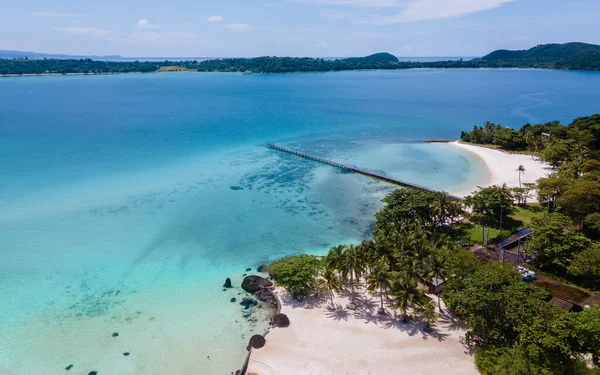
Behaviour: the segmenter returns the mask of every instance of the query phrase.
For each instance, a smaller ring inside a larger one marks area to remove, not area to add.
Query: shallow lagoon
[[[71,363],[76,374],[96,370],[100,374],[229,373],[241,366],[248,337],[265,329],[264,310],[251,308],[251,316],[230,297],[242,298],[240,289],[222,291],[221,285],[227,276],[238,286],[246,270],[279,257],[300,252],[322,253],[333,244],[365,238],[381,199],[391,186],[266,149],[263,144],[274,142],[434,188],[459,190],[483,182],[485,173],[477,159],[447,146],[403,142],[431,138],[456,138],[461,131],[488,120],[512,126],[558,119],[568,123],[573,117],[600,112],[600,74],[588,73],[518,70],[417,70],[413,71],[272,75],[198,74],[161,74],[82,77],[35,77],[0,79],[0,299],[0,372],[9,374],[60,373]]]

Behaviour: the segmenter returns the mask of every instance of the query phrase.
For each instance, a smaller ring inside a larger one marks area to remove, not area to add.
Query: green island
[[[466,325],[465,344],[474,352],[477,369],[483,374],[497,375],[532,374],[600,374],[600,296],[596,293],[600,287],[600,114],[575,119],[568,127],[555,122],[525,126],[518,131],[489,122],[462,134],[462,140],[510,151],[526,151],[555,166],[554,172],[527,187],[509,188],[502,186],[481,188],[463,201],[451,199],[444,193],[405,188],[395,190],[383,199],[385,205],[375,216],[372,238],[359,244],[341,245],[331,248],[326,256],[302,255],[287,257],[273,262],[269,267],[276,282],[298,300],[320,297],[328,300],[332,314],[340,314],[334,304],[335,294],[349,295],[351,303],[346,308],[354,311],[361,290],[377,298],[378,314],[391,314],[385,303],[399,313],[400,321],[407,322],[415,315],[426,322],[427,329],[435,330],[435,321],[450,314]],[[523,228],[531,229],[526,244],[498,246],[498,242]],[[484,246],[468,241],[483,242],[483,238],[473,235],[490,228],[489,242]],[[533,280],[524,275],[518,264],[538,274]],[[537,193],[538,204],[527,204],[527,196]],[[557,292],[568,289],[571,297]],[[492,238],[491,230],[497,231],[497,238]]]
[[[80,74],[103,74],[168,71],[233,72],[264,73],[318,72],[359,70],[391,70],[429,68],[528,68],[600,71],[600,45],[573,42],[564,44],[547,44],[520,51],[498,50],[483,57],[470,60],[456,60],[425,62],[413,61],[399,61],[398,58],[388,53],[381,53],[359,58],[349,58],[332,60],[316,58],[280,57],[235,58],[215,59],[200,61],[196,60],[151,62],[143,61],[105,61],[90,59],[30,59],[24,58],[0,59],[0,75]]]

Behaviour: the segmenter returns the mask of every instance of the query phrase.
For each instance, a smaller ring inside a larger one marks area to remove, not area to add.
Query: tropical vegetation
[[[455,60],[426,62],[420,61],[400,61],[394,56],[388,53],[381,53],[359,58],[333,59],[281,57],[266,56],[254,58],[236,58],[178,61],[148,62],[142,61],[104,61],[88,59],[32,59],[26,58],[0,59],[0,74],[43,74],[50,73],[61,74],[72,73],[89,74],[139,72],[153,72],[166,69],[173,70],[224,72],[281,73],[298,72],[318,72],[373,69],[393,70],[423,68],[533,68],[579,70],[600,70],[600,46],[582,43],[540,45],[526,51],[517,51],[497,50],[481,58],[463,61],[463,59]]]
[[[438,314],[452,313],[465,323],[468,329],[465,341],[474,351],[478,369],[484,374],[591,374],[598,370],[587,368],[583,360],[588,355],[597,366],[600,358],[600,307],[596,306],[579,313],[569,313],[550,304],[550,293],[523,282],[511,263],[486,262],[461,246],[461,240],[464,235],[465,220],[492,226],[509,221],[515,207],[510,190],[503,185],[479,190],[462,202],[448,198],[445,194],[405,188],[394,191],[384,198],[385,205],[376,215],[372,240],[365,240],[359,244],[334,246],[325,257],[301,255],[274,262],[271,266],[276,281],[290,290],[295,297],[302,298],[315,293],[326,298],[330,309],[360,309],[361,299],[357,298],[359,288],[372,294],[378,301],[378,313],[391,315],[395,309],[399,321],[406,323],[422,319],[425,330],[434,329]],[[531,221],[539,234],[531,240],[530,253],[533,263],[548,270],[576,274],[593,284],[600,280],[600,247],[575,228],[567,228],[572,219],[568,216],[554,212],[541,214]],[[335,304],[335,294],[343,290],[349,293],[350,303],[344,307]],[[443,292],[431,295],[426,286],[438,288],[442,284]]]

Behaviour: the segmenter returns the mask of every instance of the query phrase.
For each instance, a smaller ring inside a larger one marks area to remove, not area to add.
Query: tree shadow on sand
[[[277,294],[282,304],[293,309],[299,308],[308,309],[313,309],[321,307],[328,299],[324,296],[309,296],[302,299],[294,299],[288,292]]]
[[[343,306],[339,304],[336,304],[333,309],[329,309],[326,313],[327,317],[332,319],[336,321],[340,321],[342,320],[347,321],[348,319],[349,314],[347,310],[343,308]]]

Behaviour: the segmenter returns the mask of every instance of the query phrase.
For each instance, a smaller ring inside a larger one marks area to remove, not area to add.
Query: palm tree
[[[451,205],[451,200],[445,192],[436,192],[434,199],[431,205],[431,213],[434,229],[441,225],[445,224],[446,219]]]
[[[533,150],[533,148],[536,143],[536,139],[534,133],[531,131],[527,131],[524,135],[523,139],[525,142],[529,147],[531,154],[532,159],[534,159]]]
[[[400,309],[402,316],[402,321],[406,323],[408,319],[407,315],[407,311],[409,307],[421,306],[425,297],[423,291],[419,290],[417,285],[417,281],[411,278],[407,275],[403,275],[400,279],[395,282],[392,287],[394,295],[397,299],[394,308]]]
[[[435,303],[431,300],[426,301],[428,302],[423,303],[422,307],[421,305],[421,310],[427,320],[427,324],[426,329],[429,330],[431,326],[431,322],[432,322],[436,321],[437,317],[435,310]]]
[[[354,304],[354,282],[355,278],[359,278],[362,273],[362,265],[360,262],[357,246],[353,245],[349,245],[344,252],[340,259],[339,268],[342,274],[343,280],[348,280],[348,276],[350,278],[351,294],[351,303]]]
[[[385,314],[385,311],[383,303],[383,293],[384,289],[388,287],[391,283],[389,268],[389,264],[383,259],[382,259],[373,267],[372,271],[367,280],[367,289],[372,292],[376,291],[378,288],[380,293],[380,297],[381,307],[379,311],[380,314]]]
[[[344,252],[346,249],[346,245],[339,245],[334,247],[330,248],[328,254],[325,258],[325,267],[333,271],[339,270],[340,263]]]
[[[321,290],[330,292],[329,293],[332,308],[334,305],[333,299],[334,295],[334,292],[339,292],[342,286],[338,276],[336,275],[334,270],[326,267],[322,275],[322,278],[317,279],[317,287]]]
[[[438,253],[434,253],[431,259],[430,266],[430,276],[435,282],[438,304],[439,311],[442,312],[440,299],[439,284],[439,280],[443,280],[447,277],[448,265],[448,259],[445,255]]]
[[[523,165],[519,165],[519,168],[518,166],[517,170],[519,174],[519,186],[521,189],[521,174],[525,172],[525,167]]]

